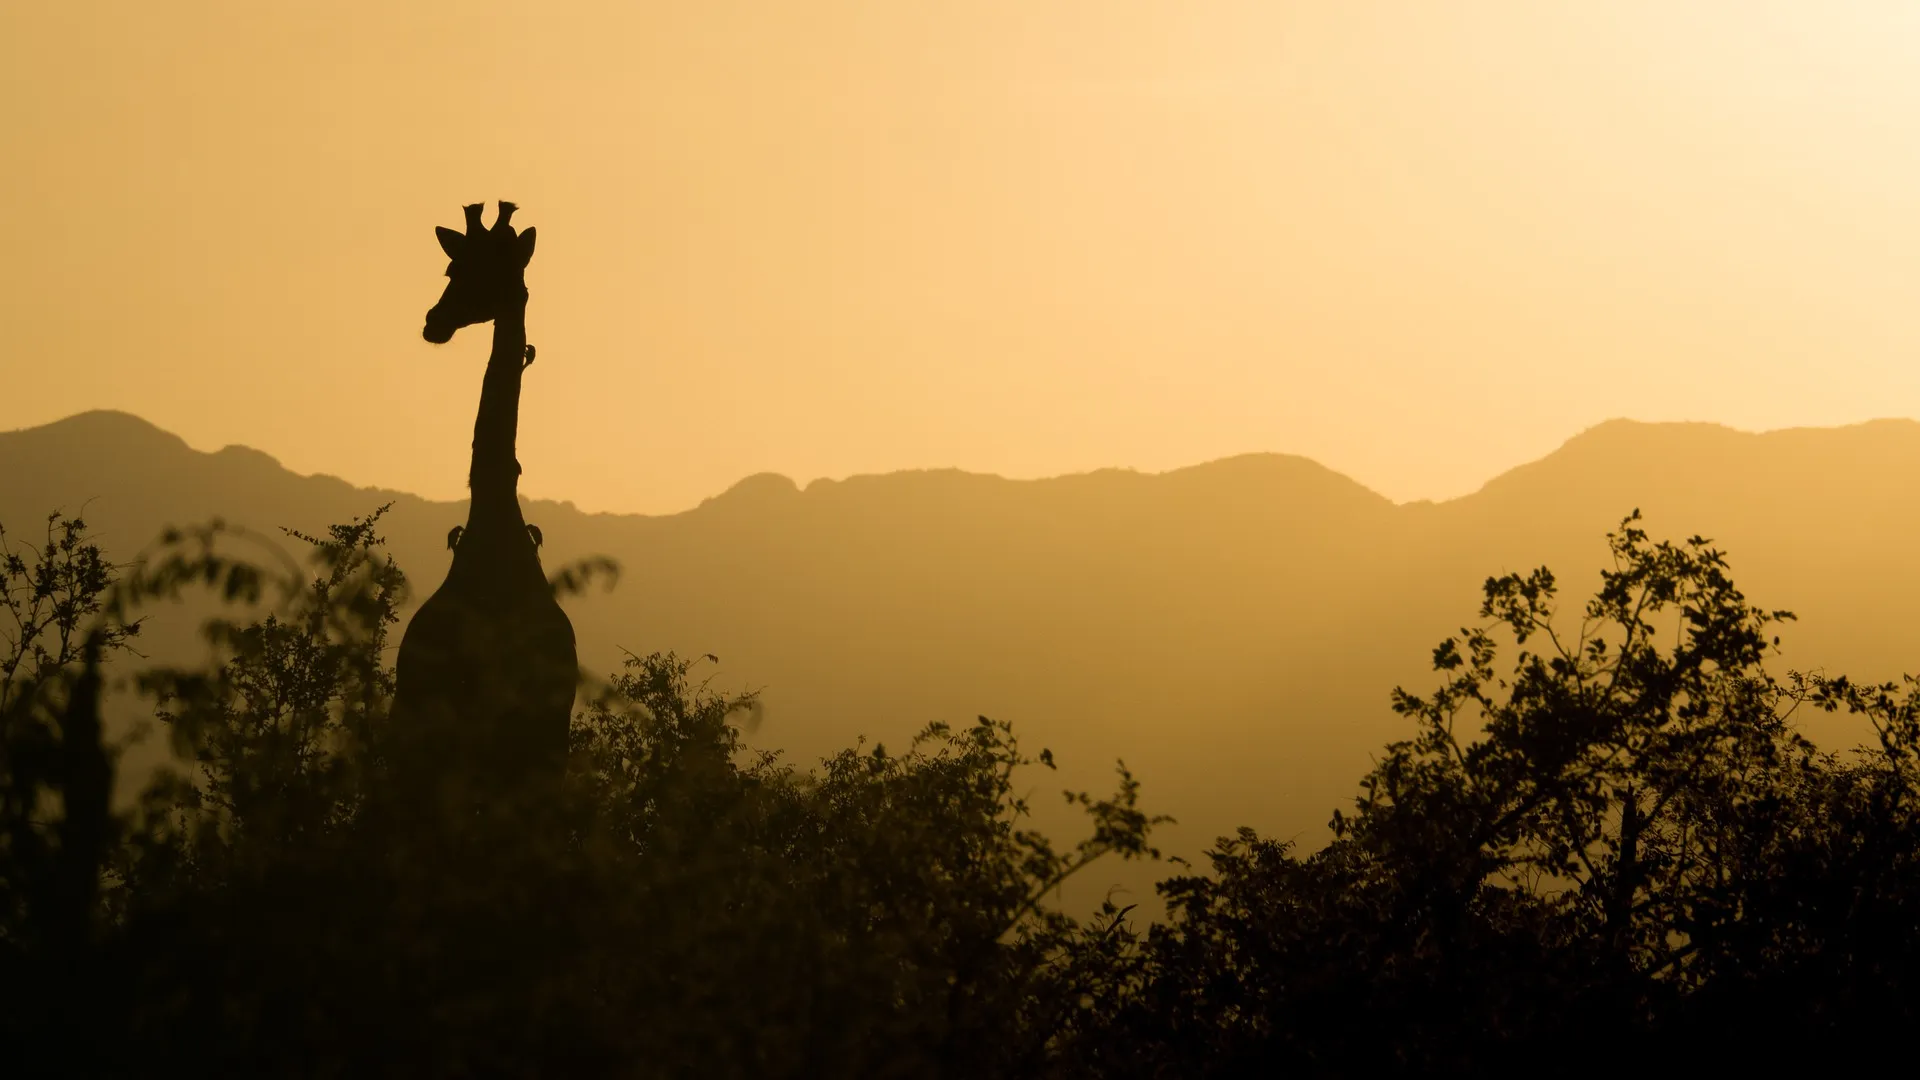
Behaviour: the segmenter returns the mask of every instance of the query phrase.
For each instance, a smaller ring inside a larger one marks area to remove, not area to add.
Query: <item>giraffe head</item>
[[[533,255],[536,229],[530,228],[519,234],[509,223],[516,205],[501,200],[497,219],[490,230],[481,225],[482,203],[465,206],[466,233],[436,226],[438,241],[450,260],[446,272],[448,283],[439,301],[426,314],[423,337],[436,344],[448,342],[458,328],[493,320],[504,303],[525,301],[524,269]]]

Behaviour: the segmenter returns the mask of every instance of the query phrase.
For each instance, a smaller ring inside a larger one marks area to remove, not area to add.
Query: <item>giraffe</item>
[[[534,352],[526,342],[524,269],[534,252],[535,229],[517,233],[509,221],[516,207],[503,199],[491,230],[481,226],[482,203],[465,206],[466,232],[435,228],[448,259],[446,291],[426,315],[423,338],[445,344],[460,327],[492,321],[493,337],[475,424],[469,477],[470,505],[467,523],[448,534],[453,560],[445,580],[413,616],[399,647],[390,761],[403,786],[447,795],[449,785],[476,784],[481,792],[496,792],[536,777],[557,775],[563,765],[577,674],[576,644],[571,624],[557,603],[540,564],[535,535],[523,519],[517,496],[516,430],[522,375]]]

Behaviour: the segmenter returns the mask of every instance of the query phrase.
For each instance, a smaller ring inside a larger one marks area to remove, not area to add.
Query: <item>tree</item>
[[[1210,852],[1213,874],[1164,882],[1171,922],[1152,931],[1139,994],[1115,1006],[1113,1075],[1229,1074],[1257,1064],[1342,1074],[1471,1071],[1531,1065],[1576,1052],[1585,1066],[1658,1048],[1663,1060],[1709,1046],[1724,1059],[1744,1044],[1774,1055],[1879,1031],[1844,1015],[1864,987],[1820,957],[1838,946],[1857,956],[1856,918],[1874,910],[1876,931],[1904,958],[1914,933],[1890,914],[1911,910],[1914,833],[1904,777],[1912,704],[1847,697],[1848,685],[1769,673],[1773,625],[1792,615],[1753,607],[1731,581],[1724,556],[1705,540],[1651,543],[1634,513],[1608,539],[1614,563],[1574,627],[1560,620],[1555,577],[1545,569],[1487,580],[1478,625],[1440,644],[1432,659],[1442,684],[1426,696],[1396,689],[1392,707],[1415,724],[1415,736],[1386,747],[1350,812],[1333,814],[1331,845],[1307,857],[1245,829]],[[1892,734],[1881,754],[1847,759],[1820,753],[1791,727],[1791,713],[1809,699],[1879,710]],[[1866,882],[1883,883],[1876,903],[1827,903]],[[1517,651],[1502,671],[1502,638]]]
[[[46,518],[44,540],[34,545],[13,543],[0,526],[0,603],[8,616],[0,644],[0,969],[10,973],[0,994],[0,1031],[11,1036],[53,1027],[65,1032],[69,1018],[86,1007],[86,990],[103,926],[100,892],[102,870],[112,856],[119,824],[110,811],[111,755],[100,724],[101,664],[108,656],[129,651],[140,624],[101,619],[116,571],[88,535],[85,521],[55,513]]]
[[[1212,848],[1208,869],[1166,879],[1167,921],[1141,932],[1113,905],[1080,919],[1051,904],[1060,883],[1102,857],[1156,858],[1151,817],[1123,764],[1112,796],[1066,795],[1088,814],[1088,834],[1068,847],[1032,828],[1023,775],[1052,756],[1026,757],[1006,722],[929,726],[902,753],[860,743],[806,769],[746,745],[737,722],[757,699],[713,691],[705,657],[630,656],[576,714],[565,782],[535,791],[488,791],[458,823],[410,821],[381,753],[392,675],[383,657],[406,581],[380,550],[375,515],[305,540],[308,560],[272,572],[225,552],[225,527],[173,532],[118,580],[78,527],[7,567],[22,633],[9,648],[0,883],[8,1034],[94,1072],[206,1070],[249,1074],[567,1075],[1127,1077],[1617,1071],[1629,1067],[1826,1065],[1893,1049],[1920,1016],[1920,686],[1772,673],[1781,613],[1749,604],[1709,541],[1652,542],[1632,515],[1608,538],[1614,564],[1571,624],[1549,571],[1487,579],[1479,622],[1434,649],[1435,690],[1391,695],[1413,734],[1386,747],[1322,849],[1307,853],[1244,828]],[[108,813],[97,703],[103,655],[124,649],[142,606],[204,585],[247,607],[209,625],[210,665],[142,674],[187,768],[122,819]],[[1878,744],[1844,755],[1818,751],[1792,724],[1800,707],[1859,713],[1875,726]]]
[[[109,891],[84,959],[87,1012],[15,1027],[17,1053],[35,1044],[67,1066],[103,1073],[190,1068],[261,1075],[432,1071],[439,1074],[801,1076],[845,1074],[1007,1076],[1061,1072],[1081,1012],[1131,938],[1112,909],[1083,924],[1048,903],[1060,882],[1102,856],[1156,857],[1135,781],[1123,768],[1113,796],[1068,795],[1089,814],[1090,835],[1067,849],[1031,828],[1015,774],[1031,766],[1005,723],[929,727],[904,754],[855,747],[806,770],[744,746],[735,720],[756,703],[691,681],[697,663],[670,654],[631,658],[576,718],[570,774],[558,790],[495,793],[464,826],[419,828],[386,772],[382,727],[394,685],[384,652],[406,582],[379,550],[378,513],[305,540],[309,559],[264,566],[232,554],[230,541],[259,539],[222,525],[170,532],[117,582],[101,576],[86,616],[122,627],[145,606],[204,586],[240,606],[206,627],[212,658],[204,668],[150,668],[139,675],[180,753],[182,772],[157,781],[87,877]],[[575,587],[597,564],[563,573],[555,588]],[[56,879],[31,866],[8,880],[31,884]]]

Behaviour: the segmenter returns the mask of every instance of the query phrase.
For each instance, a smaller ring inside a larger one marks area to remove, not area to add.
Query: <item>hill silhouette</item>
[[[1392,685],[1427,686],[1431,646],[1470,619],[1487,576],[1551,565],[1573,595],[1588,590],[1607,553],[1597,539],[1635,506],[1658,535],[1713,537],[1754,602],[1799,613],[1783,642],[1788,666],[1893,678],[1920,653],[1920,580],[1907,555],[1920,508],[1920,423],[1901,421],[1751,434],[1711,425],[1609,421],[1455,501],[1398,505],[1303,457],[1256,453],[1156,475],[1114,470],[1026,482],[942,469],[798,484],[770,473],[748,478],[686,513],[661,516],[586,514],[565,503],[523,499],[527,519],[543,528],[548,565],[605,553],[626,568],[618,588],[567,601],[587,671],[616,670],[623,650],[718,654],[726,688],[764,690],[765,721],[749,738],[807,762],[862,735],[896,746],[929,720],[967,721],[979,713],[1020,723],[1029,745],[1053,748],[1072,787],[1097,785],[1120,755],[1180,825],[1165,832],[1171,851],[1192,852],[1241,824],[1316,844],[1330,808],[1346,803],[1373,753],[1403,731],[1386,702]],[[418,585],[446,572],[446,532],[465,518],[465,507],[288,471],[266,454],[239,446],[208,454],[128,413],[94,412],[0,436],[0,520],[22,529],[56,508],[82,513],[115,558],[127,558],[165,526],[219,517],[274,536],[278,525],[312,531],[392,502],[384,522],[390,551]],[[188,618],[158,624],[141,648],[158,654],[193,648]],[[1838,746],[1860,737],[1840,719],[1814,717],[1809,734]]]

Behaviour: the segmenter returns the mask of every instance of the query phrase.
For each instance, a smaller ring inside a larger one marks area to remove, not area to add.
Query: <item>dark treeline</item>
[[[386,782],[392,629],[407,583],[380,549],[377,515],[302,540],[311,560],[297,568],[246,562],[219,528],[173,534],[135,563],[115,568],[74,519],[49,518],[45,538],[4,534],[5,650],[0,655],[0,1066],[8,1075],[1197,1077],[1669,1072],[1678,1067],[1829,1065],[1904,1048],[1920,998],[1920,817],[1914,810],[1920,703],[1909,687],[1771,672],[1779,613],[1751,606],[1707,541],[1653,542],[1630,517],[1610,539],[1615,564],[1590,602],[1564,612],[1548,571],[1488,580],[1479,624],[1434,650],[1435,689],[1392,694],[1409,738],[1385,748],[1314,850],[1240,831],[1161,883],[1167,918],[1148,924],[1126,909],[1062,912],[1056,886],[1096,858],[1158,858],[1131,775],[1108,797],[1068,794],[1088,815],[1084,836],[1066,845],[1031,826],[1024,756],[1006,723],[930,728],[908,749],[854,746],[809,769],[744,746],[737,723],[755,701],[713,693],[700,681],[711,658],[632,657],[574,718],[566,775],[436,813]],[[180,762],[130,807],[111,807],[113,753],[100,727],[103,680],[136,668],[128,683],[149,701]],[[244,613],[208,624],[211,660],[202,668],[137,667],[138,618],[155,604],[208,588]],[[1837,755],[1795,734],[1795,709],[1858,712],[1878,731],[1877,744]]]

